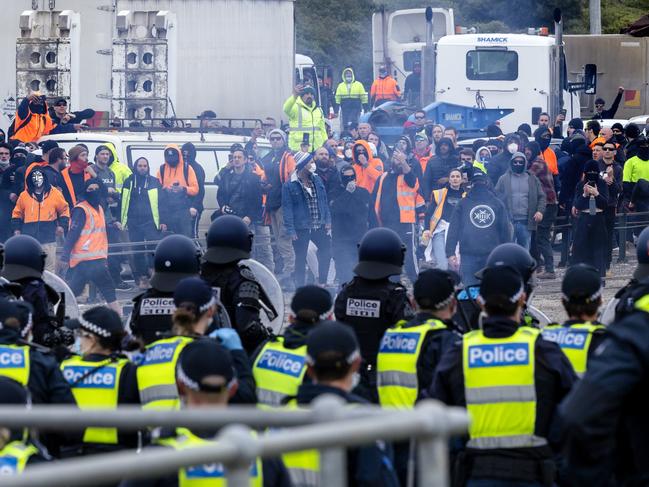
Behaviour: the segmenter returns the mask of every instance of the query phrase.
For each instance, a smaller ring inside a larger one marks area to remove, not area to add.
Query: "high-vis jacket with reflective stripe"
[[[178,487],[227,487],[226,472],[223,464],[217,463],[213,463],[183,468],[178,471]],[[197,436],[187,429],[179,427],[176,431],[177,435],[175,438],[161,439],[157,443],[164,446],[168,446],[178,450],[194,447],[204,446],[215,442],[207,440]],[[250,468],[250,481],[249,485],[252,487],[263,487],[263,471],[261,459],[257,458]]]
[[[400,214],[400,223],[416,223],[417,217],[416,211],[424,208],[424,200],[419,193],[419,182],[416,183],[414,187],[410,187],[406,182],[403,173],[397,177],[397,202]],[[382,225],[381,212],[382,201],[381,200],[383,185],[388,173],[383,173],[379,179],[374,209],[378,223]]]
[[[31,456],[38,453],[38,451],[36,447],[32,445],[27,445],[17,440],[6,445],[4,448],[0,449],[0,476],[21,474],[23,472]]]
[[[291,150],[299,152],[304,134],[309,134],[309,142],[312,151],[321,147],[327,139],[325,124],[325,118],[321,108],[317,105],[315,101],[308,107],[302,99],[303,98],[291,95],[284,103],[283,110],[289,119],[289,135],[288,144]]]
[[[543,339],[557,343],[571,363],[578,377],[582,378],[587,369],[588,355],[593,335],[596,330],[605,330],[605,326],[588,322],[579,324],[571,324],[570,326],[558,325],[554,325],[546,326],[542,331]]]
[[[257,397],[260,404],[270,406],[280,406],[285,397],[295,396],[299,387],[302,383],[306,370],[306,345],[291,350],[283,346],[284,337],[277,337],[275,341],[270,341],[265,344],[258,355],[253,366],[253,374],[257,388]]]
[[[387,330],[381,342],[377,358],[377,383],[380,406],[386,407],[409,408],[414,406],[419,392],[419,387],[417,373],[417,365],[425,338],[428,333],[438,330],[447,329],[446,325],[439,320],[431,319],[419,325],[405,328],[406,320],[399,321],[394,327]]]
[[[136,372],[141,405],[146,409],[179,409],[180,403],[176,382],[176,365],[182,349],[194,339],[189,337],[172,337],[153,342],[146,347],[143,361],[139,364]]]
[[[130,361],[122,358],[114,360],[109,358],[103,361],[86,361],[79,357],[73,357],[61,362],[61,369],[64,377],[70,386],[76,402],[80,409],[105,408],[117,409],[118,403],[120,381],[122,370]],[[116,428],[102,428],[90,427],[84,431],[83,443],[108,444],[118,444],[118,433]]]
[[[66,187],[68,193],[70,197],[70,201],[67,202],[72,204],[70,206],[77,206],[78,200],[70,174],[70,168],[66,166],[61,172],[61,176]],[[84,181],[86,181],[92,177],[88,172],[84,172],[83,175]]]
[[[282,460],[289,473],[293,487],[319,487],[320,459],[318,450],[313,449],[282,454]],[[288,410],[294,410],[299,408],[296,400],[292,399],[287,404]]]
[[[103,208],[100,206],[96,209],[86,201],[81,201],[76,207],[81,208],[85,214],[85,223],[80,235],[73,247],[70,254],[70,269],[84,261],[89,261],[102,259],[106,259],[108,254],[108,244],[105,219]]]
[[[24,346],[4,344],[0,344],[0,376],[12,379],[18,382],[23,386],[27,386],[30,375],[30,350],[29,346]]]
[[[464,384],[467,408],[471,418],[468,447],[478,449],[506,449],[544,446],[548,442],[543,438],[535,436],[537,401],[535,383],[535,345],[541,330],[521,326],[512,336],[505,338],[487,338],[480,329],[463,335],[463,361]]]

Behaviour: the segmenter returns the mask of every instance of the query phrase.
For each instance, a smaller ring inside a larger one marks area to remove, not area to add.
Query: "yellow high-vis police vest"
[[[534,435],[536,419],[537,401],[535,383],[535,344],[541,330],[521,326],[512,336],[505,338],[487,338],[481,330],[476,330],[463,335],[463,362],[464,384],[467,408],[471,418],[469,429],[470,439],[467,444],[468,448],[487,449],[536,447],[547,445],[546,439]]]
[[[306,370],[306,345],[295,349],[289,349],[283,346],[284,337],[277,337],[276,341],[270,341],[266,343],[260,352],[253,366],[253,374],[257,388],[257,397],[260,404],[270,406],[280,406],[284,397],[295,396],[299,387],[302,383]]]
[[[319,451],[314,449],[300,451],[287,453],[282,454],[282,460],[289,474],[292,485],[303,487],[319,487],[320,469],[320,462]],[[298,409],[297,400],[293,399],[287,404],[287,408],[293,410]]]
[[[382,339],[377,357],[377,381],[379,400],[382,407],[410,408],[414,406],[418,395],[417,364],[426,335],[430,332],[447,328],[444,323],[436,319],[430,319],[420,325],[404,328],[407,323],[406,319],[399,321],[394,327],[387,330]]]
[[[180,469],[178,475],[178,483],[179,487],[227,487],[226,472],[223,465],[218,463],[196,466],[188,467]],[[157,443],[164,446],[170,446],[177,450],[202,446],[215,442],[206,440],[195,435],[189,430],[184,428],[179,428],[176,430],[177,436],[173,438],[158,439]],[[263,487],[263,471],[261,459],[257,458],[252,464],[250,470],[250,487]]]
[[[14,345],[6,344],[0,344],[0,376],[6,377],[14,380],[18,382],[23,386],[27,386],[30,375],[30,350],[29,346]]]
[[[193,338],[179,336],[159,340],[148,345],[145,350],[144,357],[137,369],[137,379],[140,398],[143,409],[179,409],[180,401],[176,383],[176,366],[180,353],[185,346],[193,341]]]
[[[558,344],[572,365],[578,377],[582,378],[587,369],[588,355],[593,333],[597,330],[605,330],[604,326],[587,322],[579,324],[573,324],[569,326],[557,325],[546,326],[542,331],[543,338]]]
[[[7,444],[4,448],[0,449],[0,478],[6,476],[19,474],[23,472],[31,456],[38,453],[36,446],[28,445],[19,441],[15,441]]]
[[[73,357],[61,363],[62,374],[70,386],[76,402],[80,409],[107,408],[117,408],[118,404],[120,379],[122,370],[130,362],[124,358],[114,360],[108,359],[98,362],[86,361],[79,357]],[[90,427],[85,430],[83,438],[83,443],[108,444],[118,444],[117,428],[104,428]]]

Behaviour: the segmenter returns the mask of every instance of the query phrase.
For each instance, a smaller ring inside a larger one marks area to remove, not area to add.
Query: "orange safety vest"
[[[104,213],[102,206],[96,209],[86,201],[81,201],[76,207],[80,208],[85,212],[86,220],[80,236],[73,247],[70,256],[70,268],[74,267],[81,262],[103,259],[107,259],[108,249],[108,244]]]
[[[72,200],[72,205],[77,206],[77,198],[75,192],[74,187],[69,174],[69,166],[61,171],[61,175],[67,188],[69,193]],[[90,174],[84,171],[84,181],[85,181],[91,178]]]
[[[56,126],[53,122],[47,110],[47,106],[45,106],[45,114],[38,114],[30,112],[25,119],[21,119],[16,111],[14,122],[15,132],[10,138],[13,140],[18,140],[24,143],[33,142],[37,141],[41,136],[49,134]]]
[[[401,95],[396,80],[390,76],[388,76],[382,79],[380,78],[375,79],[371,88],[371,95],[375,100],[398,100]]]
[[[432,197],[437,205],[431,217],[429,225],[429,229],[432,234],[436,228],[440,220],[442,215],[445,202],[448,192],[448,188],[442,188],[437,190],[433,190]],[[462,197],[464,197],[466,193],[463,193]]]
[[[418,192],[419,186],[418,180],[413,189],[405,181],[404,174],[398,176],[397,181],[397,202],[399,207],[401,223],[410,223],[414,224],[416,221],[416,208],[424,205],[424,200]],[[380,177],[377,192],[374,210],[380,225],[382,225],[382,221],[380,215],[381,211],[380,207],[383,183],[388,173],[383,173]]]
[[[295,161],[292,154],[290,152],[286,151],[282,157],[279,164],[279,175],[281,183],[283,184],[289,181],[291,175],[295,169]]]
[[[549,147],[544,150],[541,155],[543,159],[546,163],[550,171],[554,176],[559,174],[558,168],[558,164],[556,156],[554,150]]]

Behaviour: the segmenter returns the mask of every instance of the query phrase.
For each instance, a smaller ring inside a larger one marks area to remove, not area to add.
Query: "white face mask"
[[[518,145],[515,143],[512,143],[508,144],[507,148],[510,154],[513,154],[518,151]]]

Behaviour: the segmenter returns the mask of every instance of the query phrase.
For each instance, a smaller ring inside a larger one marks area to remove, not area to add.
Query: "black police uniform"
[[[387,278],[375,280],[369,280],[356,275],[349,283],[345,284],[336,298],[334,308],[336,319],[352,326],[358,339],[363,363],[361,371],[361,385],[365,392],[357,391],[373,402],[379,402],[376,390],[376,359],[380,343],[385,331],[399,321],[412,319],[414,313],[405,287],[399,283],[394,283]]]
[[[145,344],[152,343],[160,338],[159,333],[170,332],[172,327],[172,315],[175,309],[173,298],[173,291],[169,292],[161,291],[155,288],[151,288],[143,293],[133,298],[133,308],[130,319],[130,330],[136,336],[141,337]]]
[[[587,372],[561,406],[561,413],[566,441],[567,485],[576,486],[607,486],[611,485],[637,486],[649,484],[649,421],[646,411],[649,404],[649,365],[647,361],[649,346],[649,313],[637,310],[607,329],[607,337],[590,359]]]

